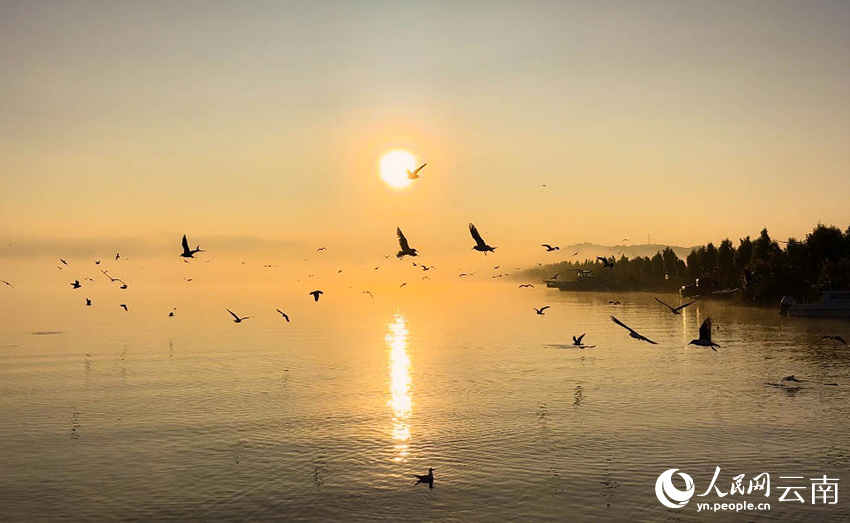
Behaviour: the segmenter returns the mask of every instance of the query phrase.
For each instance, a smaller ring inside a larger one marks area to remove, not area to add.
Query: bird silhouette
[[[396,255],[398,259],[402,259],[405,255],[415,257],[417,256],[417,249],[411,249],[406,238],[399,227],[397,227],[397,233],[400,249]]]
[[[615,305],[621,305],[621,303],[620,301],[610,300],[609,299],[608,304]]]
[[[797,379],[794,375],[790,375],[790,376],[783,377],[782,380],[785,381],[797,382],[797,383],[805,381],[806,380]]]
[[[667,304],[656,297],[655,300],[663,305],[669,309],[670,309],[673,314],[680,314],[680,311],[686,307],[695,303],[695,300],[675,308]]]
[[[417,478],[417,482],[415,484],[425,483],[429,485],[429,488],[433,488],[434,478],[433,473],[434,469],[429,467],[427,475],[421,475],[413,474]]]
[[[80,282],[77,280],[76,280],[72,283],[70,283],[73,289],[79,289],[81,286]]]
[[[118,260],[120,257],[120,253],[116,253],[115,258],[115,260]]]
[[[693,345],[709,347],[716,352],[715,347],[719,347],[721,346],[711,341],[711,336],[712,320],[708,316],[699,328],[699,338],[690,341],[689,345],[693,344]]]
[[[473,223],[469,223],[469,230],[471,235],[477,244],[472,249],[480,252],[484,252],[486,257],[487,252],[492,252],[497,248],[488,245],[485,243],[477,229]]]
[[[173,311],[169,311],[168,316],[169,317],[174,317],[174,313]]]
[[[92,303],[91,299],[87,298],[86,299],[86,306],[91,306],[92,304]]]
[[[824,335],[821,341],[830,340],[838,341],[839,342],[847,346],[847,342],[840,336],[836,335],[835,336],[831,335]]]
[[[617,324],[628,330],[631,337],[639,341],[645,341],[651,344],[657,344],[657,343],[645,337],[623,323],[615,317],[611,316],[612,321]]]
[[[10,287],[14,288],[14,285],[13,285],[9,282],[5,280],[0,280],[0,283],[2,283]]]
[[[534,311],[535,310],[538,315],[544,315],[546,309],[550,308],[550,306],[545,306],[539,309],[533,307]]]
[[[370,291],[363,291],[362,293],[364,294],[368,294],[370,297],[374,299],[374,297]]]
[[[417,168],[413,171],[407,170],[407,175],[408,179],[416,179],[420,178],[418,173],[428,164],[423,163],[422,165]]]
[[[603,265],[603,268],[610,268],[614,267],[614,262],[610,260],[607,258],[601,257],[597,257],[597,259],[601,261]]]
[[[95,263],[96,265],[100,265],[101,261],[102,260],[95,260]]]
[[[541,244],[542,247],[546,248],[546,251],[549,252],[560,250],[558,246],[554,246],[554,247],[548,244]]]
[[[585,335],[585,333],[584,333],[577,337],[575,336],[572,337],[574,346],[580,346],[582,345],[582,341]]]
[[[579,251],[577,251],[572,255],[573,257],[578,255],[579,253]]]
[[[290,321],[290,319],[288,315],[279,309],[276,309],[276,310],[286,321],[288,324]]]
[[[244,320],[251,318],[249,317],[240,317],[229,309],[225,309],[234,317],[234,323],[240,323]]]
[[[323,294],[323,291],[319,290],[315,290],[308,293],[314,297],[314,301],[317,302],[319,301],[319,297]]]
[[[319,247],[321,248],[317,248],[316,252],[324,251],[327,250],[326,247]]]
[[[520,288],[534,287],[533,284],[520,284],[519,287]]]
[[[406,282],[404,282],[398,287],[401,288],[407,285]]]
[[[67,263],[64,259],[60,258],[59,260],[63,265],[67,265]]]
[[[124,312],[128,312],[128,306],[125,304],[120,304],[120,308],[121,307],[126,311]]]
[[[199,245],[194,249],[190,249],[186,235],[184,234],[182,238],[182,245],[183,251],[179,256],[186,258],[193,258],[195,253],[202,252]]]

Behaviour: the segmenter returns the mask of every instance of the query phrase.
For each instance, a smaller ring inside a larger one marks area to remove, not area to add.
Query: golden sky
[[[841,1],[653,2],[220,2],[2,1],[0,14],[0,241],[45,243],[84,239],[115,243],[140,238],[167,238],[170,246],[186,231],[193,243],[240,242],[312,248],[329,244],[356,258],[395,251],[395,226],[402,226],[415,248],[436,254],[472,252],[466,223],[474,221],[490,243],[519,257],[536,253],[540,243],[619,243],[622,238],[686,246],[756,233],[766,225],[776,237],[803,236],[819,221],[846,228],[850,221],[850,3]],[[381,155],[400,147],[428,165],[411,187],[395,190],[382,181],[377,168]]]

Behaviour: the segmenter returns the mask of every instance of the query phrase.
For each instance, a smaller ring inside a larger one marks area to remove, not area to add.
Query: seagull
[[[401,288],[407,285],[406,282],[404,282],[398,287]]]
[[[660,300],[656,297],[655,300],[670,309],[673,314],[680,314],[680,310],[681,310],[690,305],[691,305],[696,302],[694,301],[690,302],[675,308],[667,304]]]
[[[126,311],[124,312],[128,312],[128,306],[125,304],[120,304],[120,308],[121,307]]]
[[[828,340],[828,339],[837,341],[845,345],[847,345],[847,343],[842,337],[837,335],[835,336],[830,335],[827,335],[823,336],[821,341],[823,341]]]
[[[689,345],[692,344],[699,346],[703,346],[711,348],[712,350],[716,352],[715,347],[721,347],[717,344],[712,342],[711,337],[711,332],[712,322],[709,316],[702,324],[699,329],[699,338],[689,342]]]
[[[0,282],[1,282],[6,285],[11,287],[14,288],[14,286],[9,282],[5,280],[0,280]]]
[[[102,260],[95,260],[95,263],[96,265],[100,265],[101,261]]]
[[[168,317],[174,317],[174,313],[175,312],[171,311],[168,313]]]
[[[276,309],[276,311],[282,315],[282,317],[287,321],[285,322],[290,322],[290,319],[288,315],[279,309]]]
[[[249,317],[241,317],[241,318],[236,314],[228,309],[226,309],[234,318],[234,323],[240,323],[244,320],[251,318]]]
[[[534,287],[533,284],[521,284],[520,283],[519,288]]]
[[[417,256],[417,249],[412,249],[409,245],[407,240],[399,227],[397,227],[397,233],[400,249],[396,255],[398,259],[402,259],[405,255],[414,257]]]
[[[629,327],[613,316],[611,316],[612,321],[628,330],[631,337],[639,341],[645,341],[652,344],[657,344],[657,343],[645,337]]]
[[[324,251],[327,250],[326,247],[319,247],[321,248],[317,248],[316,252]]]
[[[91,299],[87,298],[86,299],[86,306],[91,306],[92,302]]]
[[[115,258],[115,260],[118,260],[120,257],[120,253],[116,253]]]
[[[579,253],[579,251],[577,251],[572,255],[573,257],[578,255]]]
[[[610,300],[609,299],[608,304],[617,305],[621,305],[621,302],[612,300]]]
[[[427,475],[418,475],[414,474],[418,481],[414,484],[427,483],[429,486],[429,488],[433,488],[434,477],[433,473],[434,469],[429,467]]]
[[[314,297],[314,301],[317,302],[319,301],[319,297],[323,294],[323,291],[319,290],[315,290],[309,293],[309,294],[313,296]]]
[[[366,294],[368,294],[371,298],[375,298],[374,297],[370,291],[364,291],[361,293]]]
[[[794,375],[790,375],[783,378],[782,379],[783,381],[800,382],[806,381],[804,380],[797,379]]]
[[[63,265],[67,265],[67,262],[63,259],[61,258],[59,259],[60,261]]]
[[[497,265],[492,268],[495,270],[496,270],[500,268],[500,265]]]
[[[71,285],[73,289],[77,289],[81,287],[80,281],[76,280],[74,282],[69,285]]]
[[[603,264],[603,268],[612,268],[615,264],[607,258],[601,257],[597,257],[597,259],[601,261]]]
[[[182,240],[182,245],[183,251],[179,256],[186,258],[193,258],[195,253],[202,252],[199,245],[194,249],[190,249],[188,242],[187,237],[184,233]]]
[[[574,336],[572,337],[574,346],[582,346],[582,341],[586,333],[584,333],[578,337]]]
[[[489,246],[485,243],[477,229],[473,223],[469,223],[469,231],[476,243],[476,246],[472,248],[474,250],[485,253],[485,257],[487,252],[492,252],[497,248]]]
[[[545,247],[547,252],[551,252],[554,251],[559,250],[559,247],[557,246],[554,247],[548,244],[541,244],[542,247]]]
[[[407,175],[408,179],[415,179],[419,178],[419,174],[418,173],[428,164],[424,163],[422,165],[413,171],[407,170]]]
[[[549,306],[545,306],[539,309],[533,307],[533,308],[539,316],[540,315],[545,315],[545,310],[551,307]]]
[[[475,274],[476,270],[475,272],[469,273],[463,273],[459,274],[459,277],[471,276]]]
[[[551,278],[549,279],[554,280],[558,279],[559,273],[554,274]]]

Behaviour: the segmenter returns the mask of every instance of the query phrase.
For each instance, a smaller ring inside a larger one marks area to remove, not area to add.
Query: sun
[[[414,181],[408,177],[408,171],[412,171],[416,169],[416,159],[410,152],[403,150],[393,150],[383,155],[380,160],[379,170],[381,178],[390,186],[396,188],[403,188],[408,186]]]

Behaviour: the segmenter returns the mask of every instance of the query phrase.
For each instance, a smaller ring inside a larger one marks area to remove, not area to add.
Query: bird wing
[[[474,224],[470,223],[469,226],[470,233],[478,246],[481,247],[487,246],[486,245]]]
[[[695,301],[692,301],[690,302],[675,308],[674,310],[678,311],[683,309],[695,303]]]
[[[546,310],[547,309],[551,307],[549,306],[545,306],[540,309],[541,312]]]
[[[397,234],[400,246],[402,251],[409,251],[410,249],[409,245],[407,240],[403,234],[400,228],[397,228]]]
[[[552,249],[552,246],[548,244],[542,244],[540,245],[544,247],[548,250]]]
[[[611,318],[613,322],[634,333],[637,334],[634,330],[629,327],[612,315]]]
[[[228,309],[226,309],[235,319],[239,320],[240,318],[233,312]]]
[[[676,309],[662,301],[656,297],[655,300],[663,305],[673,311],[674,311],[678,310]]]
[[[707,318],[702,324],[699,329],[699,338],[706,341],[711,342],[711,329],[712,323],[711,318]]]
[[[412,172],[412,174],[416,175],[417,174],[427,165],[427,163],[423,163],[422,165]]]
[[[574,340],[578,343],[576,344],[581,344],[584,337],[586,333],[584,333],[577,338],[577,340],[574,336]]]
[[[840,336],[835,336],[834,339],[846,345],[847,345],[847,342]]]
[[[188,243],[187,237],[184,233],[182,240],[182,245],[184,252],[190,252],[190,249]]]

